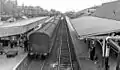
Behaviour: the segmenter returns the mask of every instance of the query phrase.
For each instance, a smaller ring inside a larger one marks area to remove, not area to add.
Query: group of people
[[[89,40],[87,41],[88,43],[89,55],[89,59],[95,62],[95,65],[98,61],[98,57],[96,53],[97,42],[94,40]],[[110,58],[109,53],[110,55],[110,45],[106,43],[106,48],[107,46],[106,50],[107,51],[108,48],[109,51],[108,52],[103,52],[106,54],[103,56],[102,55],[103,58],[101,59],[105,61],[103,61],[104,68],[105,66],[107,70],[109,69],[109,63],[108,65],[109,61],[109,56]],[[120,70],[120,65],[119,67],[120,63],[120,50],[117,54],[119,55],[115,58],[117,58],[116,70]],[[120,47],[120,44],[118,44],[119,45]]]
[[[88,41],[88,48],[89,48],[89,58],[90,60],[94,61],[95,64],[97,64],[98,62],[100,60],[98,59],[98,50],[96,49],[98,45],[96,40],[90,40]],[[109,69],[108,61],[110,60],[108,58],[109,58],[109,53],[108,52],[105,52],[105,56],[103,56],[101,55],[101,57],[103,57],[102,60],[105,60],[101,63],[104,64],[102,65],[104,67],[106,68],[106,70],[108,70]],[[106,47],[108,47],[107,45]],[[104,53],[102,52],[102,53]],[[107,48],[106,48],[107,49]],[[107,50],[106,50],[107,51]],[[101,53],[101,52],[100,52]],[[103,65],[104,65],[104,66]]]
[[[24,36],[20,36],[20,37],[17,41],[13,42],[15,45],[16,43],[15,42],[17,42],[18,47],[20,47],[24,48],[24,51],[27,51],[28,49],[28,43],[29,45],[27,35],[22,35]]]
[[[24,51],[28,51],[28,40],[26,36],[25,35],[23,36],[14,36],[10,37],[10,39],[11,40],[7,41],[8,46],[10,46],[10,48],[19,47],[24,48]],[[3,54],[4,52],[4,47],[3,43],[4,43],[1,39],[0,46],[0,54]]]

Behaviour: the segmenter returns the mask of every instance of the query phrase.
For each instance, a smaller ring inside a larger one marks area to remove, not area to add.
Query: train
[[[31,33],[28,37],[29,43],[29,51],[28,55],[31,59],[31,57],[35,58],[34,57],[36,58],[40,57],[38,58],[45,59],[48,55],[49,57],[50,52],[52,51],[52,47],[54,43],[56,35],[55,33],[56,33],[58,28],[58,24],[60,19],[59,18],[61,17],[56,17],[54,21],[52,22],[47,22],[47,24],[42,27],[34,32],[35,33]]]

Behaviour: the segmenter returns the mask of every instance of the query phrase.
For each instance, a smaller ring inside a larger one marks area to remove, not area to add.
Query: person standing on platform
[[[89,54],[90,52],[89,56],[90,54],[90,58],[93,62],[94,60],[96,64],[97,61],[96,50],[96,41],[95,40],[91,40],[90,43],[90,50]]]
[[[15,36],[12,36],[12,38],[10,42],[11,48],[13,48],[17,46],[17,41]]]
[[[22,48],[24,48],[24,37],[22,33],[20,36],[19,42],[19,46]]]
[[[26,36],[24,39],[24,51],[28,51],[28,40]]]
[[[0,44],[0,54],[1,56],[4,52],[3,46],[1,42]]]

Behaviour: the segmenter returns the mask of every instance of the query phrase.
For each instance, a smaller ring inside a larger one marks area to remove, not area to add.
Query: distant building
[[[5,15],[12,15],[16,13],[17,5],[17,0],[13,1],[14,0],[0,0],[0,14]]]
[[[89,8],[88,8],[80,11],[76,13],[76,16],[87,16],[93,14],[96,10],[96,9],[100,7],[98,6],[94,6]]]

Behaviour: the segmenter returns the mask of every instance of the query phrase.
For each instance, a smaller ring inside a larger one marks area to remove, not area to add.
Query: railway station
[[[18,5],[19,1],[17,0],[8,0],[10,1],[4,0],[0,0],[0,70],[120,70],[120,17],[120,11],[119,9],[120,1],[113,1],[102,3],[101,5],[93,6],[88,8],[84,8],[84,9],[77,12],[73,11],[65,12],[66,13],[61,12],[64,8],[60,11],[53,9],[49,11],[39,6],[25,6],[24,4],[21,6]],[[43,2],[41,1],[41,3],[45,3]],[[32,2],[35,3],[36,1]]]

